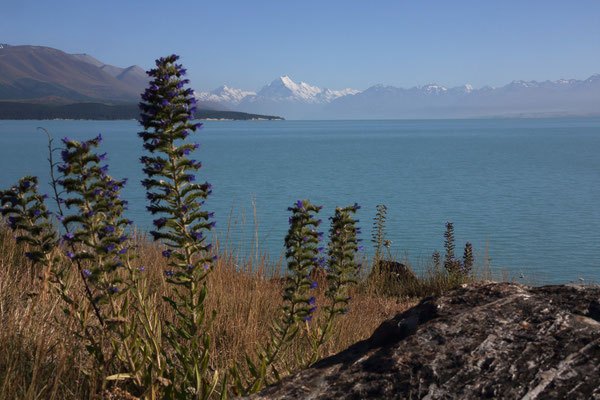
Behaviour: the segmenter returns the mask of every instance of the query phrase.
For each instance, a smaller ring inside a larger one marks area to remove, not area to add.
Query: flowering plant
[[[147,208],[151,213],[160,215],[153,223],[156,229],[150,232],[155,240],[162,240],[167,247],[163,255],[168,258],[169,270],[165,271],[167,281],[174,286],[173,296],[165,298],[177,316],[175,320],[167,322],[168,331],[167,338],[176,356],[167,358],[171,369],[168,375],[170,381],[169,390],[176,396],[208,397],[213,391],[218,380],[217,373],[211,378],[207,377],[208,371],[210,338],[207,332],[212,317],[206,321],[204,303],[207,293],[206,278],[213,267],[213,262],[216,258],[211,252],[211,244],[207,242],[207,234],[215,225],[213,213],[200,210],[211,190],[211,185],[207,183],[196,183],[196,172],[202,167],[201,163],[187,157],[200,146],[196,143],[185,142],[188,136],[199,129],[202,124],[193,122],[196,101],[192,90],[184,87],[190,81],[183,78],[187,71],[177,61],[179,57],[173,55],[156,60],[156,68],[147,73],[154,78],[142,96],[140,122],[145,130],[138,134],[144,141],[144,147],[150,154],[142,157],[143,170],[147,177],[142,183],[147,190],[147,197],[151,204]]]

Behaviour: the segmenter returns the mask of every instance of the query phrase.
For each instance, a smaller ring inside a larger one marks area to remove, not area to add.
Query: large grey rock
[[[575,285],[532,287],[511,283],[467,284],[438,297],[425,299],[418,305],[380,325],[369,339],[357,343],[341,353],[325,359],[308,369],[293,375],[251,397],[255,399],[463,399],[484,398],[517,399],[600,399],[600,287]]]

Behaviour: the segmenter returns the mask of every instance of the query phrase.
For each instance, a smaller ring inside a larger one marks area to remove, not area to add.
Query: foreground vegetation
[[[140,160],[146,177],[141,183],[147,189],[148,211],[157,216],[148,237],[131,231],[132,222],[122,216],[128,204],[119,194],[127,179],[117,180],[107,174],[106,155],[97,152],[102,136],[80,142],[64,137],[60,163],[53,162],[52,139],[49,144],[50,175],[57,212],[49,212],[45,196],[37,192],[37,177],[26,176],[1,195],[2,215],[6,218],[0,236],[0,321],[5,328],[0,334],[0,394],[15,398],[65,398],[132,397],[176,399],[204,399],[254,393],[263,387],[369,335],[380,322],[422,298],[472,279],[473,253],[467,242],[462,260],[454,254],[453,224],[446,224],[444,260],[435,252],[426,275],[418,279],[408,268],[392,260],[385,234],[385,206],[379,205],[371,237],[376,249],[373,260],[359,260],[360,230],[354,217],[359,204],[336,208],[329,217],[328,237],[320,231],[322,207],[300,199],[290,207],[289,230],[285,240],[285,258],[272,263],[265,257],[242,261],[219,247],[212,235],[214,213],[203,210],[204,201],[211,192],[210,183],[195,183],[201,163],[189,157],[200,145],[185,140],[203,125],[194,121],[195,101],[175,55],[157,60],[157,68],[148,72],[154,79],[142,96],[140,123],[144,130],[138,133],[147,152]]]
[[[61,299],[42,292],[44,283],[38,271],[29,268],[30,262],[7,229],[0,231],[0,351],[0,398],[13,399],[81,399],[90,397],[91,383],[85,372],[90,370],[92,363],[82,341],[71,332],[73,322],[61,311]],[[269,334],[269,325],[280,306],[285,283],[283,279],[284,267],[281,261],[273,262],[265,256],[246,260],[236,259],[232,252],[220,256],[208,281],[207,308],[219,310],[209,332],[214,339],[211,345],[211,369],[224,370],[234,362],[245,363],[244,354],[252,354],[257,344],[262,343]],[[366,339],[381,322],[415,304],[418,298],[439,293],[461,282],[451,280],[447,274],[431,265],[422,277],[423,285],[417,288],[392,281],[384,275],[368,280],[368,266],[361,275],[358,285],[351,290],[352,304],[348,313],[335,321],[334,334],[323,350],[322,356],[331,355],[362,339]],[[144,265],[147,273],[147,288],[151,294],[151,303],[163,318],[171,318],[173,311],[165,306],[160,299],[172,290],[163,272],[168,267],[162,253],[166,249],[140,234],[136,242],[140,265]],[[299,370],[296,360],[297,352],[309,350],[306,345],[297,340],[279,362],[284,372]],[[115,387],[128,388],[123,382],[114,381],[106,388],[109,393],[118,393]],[[314,292],[318,304],[324,304],[324,284]],[[85,293],[80,282],[73,290],[81,301]],[[315,328],[315,321],[301,327],[305,331]],[[315,319],[322,315],[323,309],[317,309]],[[412,292],[415,297],[406,297],[406,292]]]

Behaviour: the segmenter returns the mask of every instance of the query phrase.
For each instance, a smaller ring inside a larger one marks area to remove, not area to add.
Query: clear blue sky
[[[486,85],[499,86],[514,80],[540,80],[566,78],[584,79],[600,70],[600,1],[557,1],[551,0],[489,1],[485,0],[469,1],[377,1],[328,0],[278,1],[221,1],[89,0],[21,0],[3,2],[0,6],[0,43],[42,45],[57,48],[70,53],[87,53],[106,63],[122,67],[136,64],[148,69],[157,57],[173,53],[181,55],[195,90],[210,90],[224,84],[254,91],[279,76],[287,74],[295,80],[333,89],[351,87],[361,90],[378,83],[407,87],[435,82],[449,87],[469,83],[476,87]]]

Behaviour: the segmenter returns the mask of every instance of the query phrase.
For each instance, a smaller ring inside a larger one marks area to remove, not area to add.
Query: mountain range
[[[140,95],[148,85],[149,79],[144,70],[136,65],[123,68],[106,64],[87,54],[69,54],[51,47],[25,45],[15,46],[0,43],[0,102],[20,102],[32,104],[61,105],[84,102],[94,102],[106,104],[138,104]],[[223,106],[219,104],[201,103],[198,108],[209,110],[224,110]]]
[[[468,84],[458,87],[448,88],[435,83],[406,89],[391,86],[375,85],[363,91],[351,89],[338,90],[324,89],[302,82],[297,83],[287,76],[280,77],[256,92],[222,86],[210,92],[200,92],[195,94],[199,100],[219,103],[230,109],[247,112],[277,114],[289,119],[387,119],[410,118],[467,118],[490,117],[536,116],[600,115],[600,73],[585,80],[565,79],[554,81],[514,81],[504,86],[496,88],[487,86],[477,89]]]
[[[197,92],[198,109],[277,115],[290,119],[356,119],[463,118],[518,116],[545,116],[600,115],[600,73],[583,80],[565,79],[554,81],[515,81],[497,88],[487,86],[477,89],[468,84],[451,88],[436,84],[404,88],[377,84],[362,91],[348,88],[339,90],[317,87],[304,82],[297,83],[288,76],[281,76],[257,91],[237,89],[224,85],[210,92]],[[58,105],[86,102],[106,104],[130,104],[138,102],[140,94],[150,81],[143,69],[136,65],[123,68],[106,64],[87,54],[69,54],[57,49],[40,46],[13,46],[0,43],[0,102]]]

